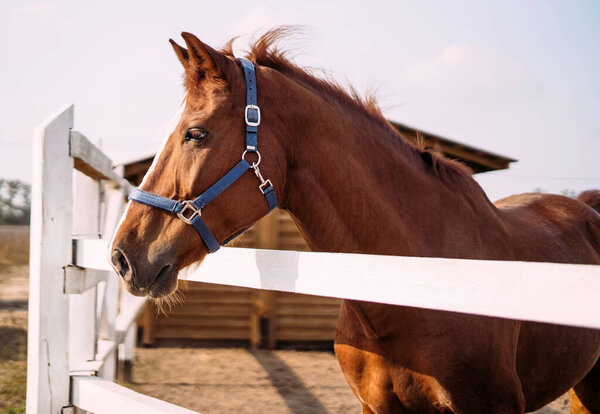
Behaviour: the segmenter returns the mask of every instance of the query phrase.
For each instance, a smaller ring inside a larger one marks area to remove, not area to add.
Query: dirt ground
[[[9,266],[0,268],[0,413],[7,414],[25,413],[26,366],[27,324],[28,266]]]
[[[261,350],[253,351],[242,348],[158,348],[154,349],[139,349],[134,363],[132,388],[145,394],[154,396],[203,413],[256,413],[260,412],[279,413],[361,413],[360,404],[345,382],[333,353],[326,351]]]
[[[138,348],[133,365],[132,380],[124,385],[143,393],[204,413],[317,413],[362,413],[360,404],[345,382],[333,353],[329,351],[261,350],[254,351],[244,348],[223,348],[161,347],[157,348]],[[20,251],[28,246],[23,232],[27,229],[0,226],[0,413],[11,414],[24,413],[26,377],[26,345],[28,278],[27,256]],[[569,412],[568,399],[564,396],[537,412],[541,414],[565,414]]]
[[[346,384],[333,353],[325,351],[262,350],[254,351],[242,348],[173,348],[138,349],[134,364],[132,384],[126,384],[135,390],[206,414],[221,413],[289,413],[293,414],[362,413],[361,405]],[[566,395],[536,413],[541,414],[569,414],[568,398]]]

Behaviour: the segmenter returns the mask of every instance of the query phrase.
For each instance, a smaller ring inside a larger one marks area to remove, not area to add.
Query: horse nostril
[[[121,277],[125,277],[130,270],[129,264],[124,254],[120,250],[114,249],[112,256],[112,262],[115,270]]]

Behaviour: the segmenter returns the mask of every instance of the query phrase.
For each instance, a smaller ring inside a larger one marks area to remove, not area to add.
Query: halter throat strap
[[[202,209],[244,174],[247,170],[252,169],[260,182],[259,189],[265,197],[269,212],[277,206],[278,202],[272,183],[269,179],[264,179],[259,168],[261,157],[258,151],[257,134],[261,119],[261,115],[257,100],[257,92],[255,68],[251,62],[243,58],[238,58],[243,68],[246,86],[246,106],[244,112],[244,117],[246,128],[246,146],[240,161],[228,172],[199,196],[192,200],[178,201],[139,189],[133,190],[129,196],[130,200],[152,207],[158,208],[177,215],[181,220],[194,227],[206,245],[210,253],[216,252],[221,246],[202,218]],[[257,158],[256,162],[250,163],[245,159],[248,153],[255,153]]]

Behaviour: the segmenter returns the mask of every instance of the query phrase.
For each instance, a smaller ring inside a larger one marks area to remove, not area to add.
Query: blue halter
[[[194,226],[211,253],[219,249],[220,245],[204,221],[201,216],[201,210],[247,171],[252,168],[260,181],[259,188],[266,200],[269,212],[277,206],[278,202],[271,180],[263,178],[259,169],[261,157],[257,147],[257,133],[261,118],[260,109],[257,104],[257,93],[255,69],[251,62],[243,58],[239,58],[243,68],[246,84],[246,103],[245,112],[246,134],[246,147],[240,162],[236,165],[220,179],[194,200],[177,201],[135,188],[129,196],[129,199],[145,205],[162,209],[175,214],[186,223]],[[245,158],[247,153],[255,153],[258,157],[257,161],[250,164]]]

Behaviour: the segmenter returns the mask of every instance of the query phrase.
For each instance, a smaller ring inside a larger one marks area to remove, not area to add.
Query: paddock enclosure
[[[133,297],[123,290],[109,265],[107,245],[121,214],[131,186],[109,159],[82,134],[73,130],[74,106],[68,106],[40,126],[35,133],[32,198],[27,398],[27,413],[72,413],[75,407],[95,413],[188,413],[192,411],[128,390],[113,382],[118,362],[132,358],[135,340],[135,322],[146,300]],[[182,273],[179,277],[188,280],[191,290],[220,289],[196,283],[225,285],[266,291],[296,293],[331,298],[344,298],[516,319],[594,328],[600,328],[600,309],[597,305],[600,282],[600,266],[344,254],[225,247],[215,255],[210,255],[198,270]],[[240,323],[241,330],[251,328]]]
[[[340,304],[340,299],[209,284],[197,283],[187,285],[182,303],[174,307],[165,315],[149,302],[138,322],[142,329],[142,342],[147,345],[183,340],[189,342],[234,341],[261,347],[274,348],[277,344],[332,347]],[[426,147],[466,164],[476,173],[505,169],[517,160],[467,145],[427,132],[422,132],[401,123],[390,121],[391,125],[407,140],[415,142],[421,137]],[[309,249],[287,211],[276,208],[232,243],[237,247],[305,251]],[[123,164],[123,176],[132,184],[139,185],[153,160],[153,156]]]

